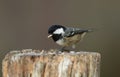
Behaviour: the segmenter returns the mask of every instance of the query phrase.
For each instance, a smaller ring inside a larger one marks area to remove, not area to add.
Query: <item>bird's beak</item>
[[[50,34],[52,35],[48,35],[48,38],[50,38],[54,35]]]

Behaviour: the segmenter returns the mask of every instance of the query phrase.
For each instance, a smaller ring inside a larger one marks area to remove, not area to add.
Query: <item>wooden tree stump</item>
[[[57,51],[55,50],[47,51],[41,50],[43,51],[38,50],[26,49],[25,50],[17,51],[12,51],[6,55],[2,63],[2,67],[3,77],[100,77],[100,59],[101,57],[99,53],[93,52],[64,52],[57,54],[53,51]]]

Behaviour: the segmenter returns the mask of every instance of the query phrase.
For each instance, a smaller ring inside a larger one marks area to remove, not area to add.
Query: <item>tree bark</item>
[[[100,59],[101,57],[99,53],[95,52],[69,52],[55,53],[56,50],[44,51],[45,50],[39,51],[41,50],[24,49],[26,50],[16,51],[12,51],[7,54],[4,59],[2,63],[2,67],[3,77],[100,77]]]

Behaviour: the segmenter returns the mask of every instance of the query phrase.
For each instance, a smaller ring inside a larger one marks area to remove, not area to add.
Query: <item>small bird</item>
[[[79,28],[66,27],[61,25],[52,25],[48,30],[48,35],[49,33],[48,38],[51,38],[51,36],[54,41],[55,42],[59,45],[62,46],[62,51],[63,51],[65,47],[72,46],[72,48],[75,48],[75,46],[78,42],[82,40],[84,36],[87,32],[91,31],[92,30],[87,30]]]

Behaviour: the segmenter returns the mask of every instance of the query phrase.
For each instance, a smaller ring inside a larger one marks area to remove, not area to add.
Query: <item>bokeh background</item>
[[[1,70],[1,64],[3,57],[4,59],[5,54],[12,50],[33,49],[41,49],[39,50],[45,49],[50,50],[48,49],[55,48],[59,48],[59,46],[55,44],[52,40],[48,39],[47,38],[47,30],[51,24],[59,24],[68,26],[72,26],[90,29],[93,29],[93,32],[89,33],[84,39],[78,46],[79,49],[83,51],[92,51],[101,53],[102,57],[101,64],[101,77],[116,77],[120,75],[120,40],[120,1],[118,0],[0,0],[0,77],[2,77]]]

